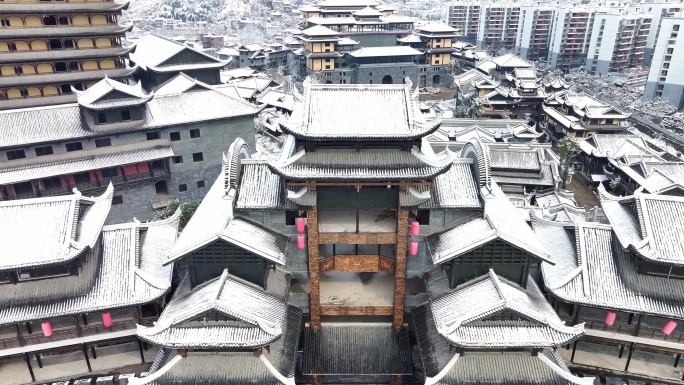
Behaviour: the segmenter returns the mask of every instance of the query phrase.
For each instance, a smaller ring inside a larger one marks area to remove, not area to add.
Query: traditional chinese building
[[[2,335],[0,346],[1,370],[18,374],[20,362],[12,361],[12,357],[21,357],[26,370],[23,381],[28,382],[47,379],[42,366],[69,360],[81,360],[81,365],[73,362],[70,374],[82,374],[92,370],[91,362],[96,359],[100,347],[136,343],[143,363],[143,347],[136,337],[136,324],[149,324],[156,319],[165,303],[164,297],[170,291],[173,267],[161,265],[175,240],[180,212],[165,221],[142,223],[137,221],[111,226],[103,226],[112,204],[114,189],[111,184],[100,197],[85,197],[77,190],[68,195],[0,202],[0,220],[6,225],[0,240],[4,253],[0,263],[0,328]],[[22,250],[20,258],[16,258],[16,250]]]
[[[126,67],[126,60],[133,47],[124,47],[125,34],[133,26],[119,26],[118,21],[122,11],[128,7],[128,2],[99,1],[89,2],[49,2],[37,1],[5,1],[0,4],[0,109],[7,109],[65,103],[76,101],[72,89],[83,90],[95,84],[106,76],[116,80],[130,79],[138,69]]]
[[[156,324],[138,328],[140,338],[163,347],[148,376],[138,381],[145,384],[178,384],[250,382],[281,384],[335,382],[391,383],[414,382],[459,384],[482,378],[505,384],[509,366],[527,365],[532,371],[519,373],[523,382],[528,376],[545,384],[572,384],[589,383],[570,374],[553,349],[583,336],[582,326],[563,326],[531,277],[541,261],[555,262],[491,178],[491,160],[478,140],[467,143],[457,158],[451,151],[435,152],[425,137],[439,129],[440,118],[427,119],[418,111],[418,94],[408,84],[352,86],[304,83],[303,101],[297,101],[289,120],[278,121],[287,137],[279,159],[252,159],[249,147],[239,138],[228,149],[221,174],[168,254],[164,265],[177,265],[187,276]],[[492,362],[498,363],[487,374],[472,370]]]
[[[566,136],[571,136],[577,138],[584,138],[597,133],[613,134],[625,132],[623,124],[630,115],[609,104],[599,100],[583,92],[578,92],[573,89],[554,93],[544,101],[543,111],[545,116],[544,120],[547,132],[552,141],[556,142]]]
[[[77,103],[37,108],[16,109],[0,112],[0,127],[3,133],[0,140],[0,201],[68,194],[74,187],[87,194],[100,194],[111,182],[114,186],[113,208],[107,223],[119,223],[135,216],[143,221],[152,219],[156,210],[174,201],[184,202],[202,199],[211,183],[220,172],[223,152],[233,139],[242,135],[253,143],[254,117],[260,109],[242,100],[239,95],[233,96],[181,73],[165,83],[154,92],[145,92],[140,85],[132,86],[107,78],[85,91],[76,91]]]
[[[670,360],[677,367],[679,358],[684,351],[681,341],[684,312],[682,296],[682,268],[684,257],[680,242],[684,229],[679,216],[684,206],[684,200],[678,196],[644,194],[622,197],[611,196],[599,187],[602,207],[609,221],[608,225],[589,222],[559,223],[533,216],[533,227],[542,242],[557,261],[556,265],[542,264],[544,284],[561,318],[585,324],[588,342],[573,343],[573,349],[566,352],[570,362],[575,361],[575,351],[588,349],[583,345],[589,342],[612,346],[616,356],[623,359],[624,371],[620,366],[619,371],[628,372],[634,351],[645,351],[657,353],[648,360],[656,360],[656,355],[666,362]]]

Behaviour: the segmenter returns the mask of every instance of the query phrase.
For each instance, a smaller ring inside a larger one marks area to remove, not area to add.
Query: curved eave
[[[127,55],[135,49],[135,46],[127,47],[101,48],[78,50],[37,51],[24,53],[13,53],[0,55],[0,64],[9,63],[15,63],[20,64],[30,62],[40,62],[58,60],[100,58],[117,57]]]
[[[358,181],[367,182],[409,181],[417,181],[431,179],[448,171],[451,165],[450,162],[445,165],[440,167],[430,166],[430,172],[412,173],[410,168],[405,168],[404,171],[398,172],[403,175],[397,176],[384,174],[374,175],[367,174],[363,175],[359,174],[350,176],[346,175],[331,174],[327,175],[322,174],[313,177],[310,175],[301,175],[298,173],[292,173],[284,167],[280,167],[277,165],[269,162],[269,168],[272,172],[285,178],[290,181],[298,181],[302,182],[307,181],[337,181],[354,182]]]
[[[443,336],[452,344],[458,347],[475,349],[490,348],[504,348],[508,349],[515,348],[554,348],[560,346],[569,344],[584,337],[584,332],[570,333],[566,333],[555,330],[550,332],[561,335],[564,337],[556,340],[536,340],[523,332],[524,337],[519,341],[504,341],[498,337],[494,337],[489,340],[479,337],[487,332],[482,333],[478,333],[478,338],[466,340],[462,339],[454,338],[450,336]]]
[[[8,77],[0,78],[0,87],[12,87],[45,84],[53,84],[97,80],[101,80],[106,76],[112,79],[117,79],[131,76],[138,71],[138,66],[132,68],[114,69],[91,71],[86,71],[59,73],[51,73],[39,75],[32,75]]]
[[[84,247],[72,250],[69,253],[66,257],[58,260],[52,260],[48,262],[36,262],[28,264],[27,263],[23,263],[19,260],[14,260],[15,264],[0,266],[0,271],[9,271],[23,269],[29,269],[41,267],[47,267],[61,265],[71,262],[81,257],[86,253],[90,251],[90,249],[88,246],[84,246]]]
[[[292,127],[288,125],[289,122],[278,121],[280,127],[286,134],[290,134],[294,136],[298,139],[313,141],[378,141],[382,142],[387,141],[413,140],[420,139],[437,131],[442,123],[442,119],[438,118],[428,123],[413,123],[418,130],[410,133],[403,133],[392,136],[384,135],[373,136],[373,135],[364,136],[356,135],[346,135],[342,132],[332,135],[321,135],[311,134],[302,130],[300,126]]]
[[[102,2],[98,3],[40,3],[36,4],[26,3],[0,3],[0,14],[24,14],[28,15],[37,13],[56,14],[62,14],[79,12],[80,13],[118,13],[123,10],[127,10],[129,6],[129,2],[120,3],[110,2]]]
[[[31,38],[76,37],[87,37],[110,36],[124,35],[132,30],[133,25],[127,26],[112,25],[110,26],[76,27],[61,27],[29,28],[10,28],[0,29],[0,38],[5,39],[13,38],[20,39]]]
[[[150,343],[172,349],[215,349],[238,348],[244,348],[251,349],[266,346],[278,340],[282,335],[268,335],[269,338],[257,339],[253,339],[246,341],[229,341],[218,338],[204,343],[197,341],[202,338],[195,339],[191,342],[185,341],[170,340],[163,335],[166,329],[158,331],[153,327],[146,327],[141,325],[137,325],[137,336],[143,340]],[[203,331],[209,331],[213,327],[202,327]],[[201,329],[199,328],[188,328],[191,329]]]
[[[147,97],[142,99],[132,100],[130,102],[105,105],[98,105],[97,101],[93,104],[87,103],[78,103],[83,107],[91,110],[100,111],[125,107],[135,107],[140,106],[145,104],[152,99],[153,95],[152,93]]]
[[[150,71],[160,73],[174,72],[185,71],[199,70],[212,69],[219,69],[229,64],[229,62],[225,62],[207,63],[197,64],[168,66],[168,67],[161,66],[147,67]]]
[[[629,245],[630,250],[634,252],[641,258],[648,261],[663,265],[676,266],[684,266],[684,261],[680,261],[664,260],[657,258],[652,257],[649,252],[645,252],[640,248],[633,244]],[[648,246],[643,246],[646,247]]]

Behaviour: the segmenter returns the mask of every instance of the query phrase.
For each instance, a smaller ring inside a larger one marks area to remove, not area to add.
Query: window
[[[113,205],[118,205],[123,204],[123,197],[120,195],[116,195],[113,197],[112,204]]]
[[[70,39],[65,39],[64,42],[64,48],[74,48],[74,41]]]
[[[111,146],[111,139],[109,138],[104,138],[102,139],[97,139],[95,140],[95,144],[96,148],[106,147]]]
[[[668,55],[674,54],[673,53],[673,48],[668,48],[666,52]]]
[[[6,152],[6,154],[8,161],[9,161],[26,158],[26,156],[24,150],[11,150]]]
[[[52,178],[43,179],[43,184],[46,189],[58,188],[61,187],[61,181],[60,177],[50,177]]]
[[[201,180],[203,181],[197,181],[197,188],[204,188],[205,186],[205,181]]]
[[[12,186],[14,190],[15,194],[19,195],[20,194],[32,193],[33,191],[33,187],[31,182],[25,182],[21,183],[13,184]]]
[[[49,155],[53,154],[53,150],[51,146],[42,146],[44,147],[39,147],[35,148],[36,157],[37,156],[42,156]]]
[[[130,121],[132,120],[131,113],[129,110],[122,110],[121,112],[121,116],[123,121]]]
[[[69,152],[84,150],[81,142],[73,142],[71,143],[66,143],[66,151]]]
[[[179,192],[183,192],[187,191],[187,185],[185,184],[180,184],[178,188]]]
[[[199,153],[193,153],[193,161],[195,162],[199,162],[203,161],[203,153],[201,152],[197,152]]]
[[[193,129],[191,130],[190,131],[190,136],[193,140],[195,138],[199,138],[201,136],[200,131],[200,129]]]
[[[181,137],[180,132],[171,132],[170,135],[170,141],[180,141],[181,139]]]
[[[58,21],[59,25],[69,25],[69,21],[68,17],[59,17]]]
[[[174,156],[173,158],[173,162],[174,164],[178,164],[183,163],[183,157],[181,156]]]
[[[155,131],[151,132],[147,132],[146,135],[147,140],[154,140],[161,139],[161,132],[159,131]]]
[[[679,27],[681,27],[677,24],[678,25],[673,25],[673,29],[671,30],[675,31],[679,31]]]
[[[99,124],[103,124],[107,123],[107,117],[105,113],[98,113],[97,117],[98,123]]]
[[[102,176],[104,178],[111,178],[115,177],[119,175],[119,169],[116,167],[113,167],[104,169],[101,170]]]

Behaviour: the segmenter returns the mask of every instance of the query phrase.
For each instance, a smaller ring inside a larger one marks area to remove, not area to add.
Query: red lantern
[[[416,241],[412,241],[410,245],[410,255],[412,256],[416,256],[418,252],[418,242]]]
[[[103,326],[106,328],[108,328],[112,326],[113,322],[112,323],[112,318],[110,312],[103,312],[102,315]]]
[[[615,322],[616,318],[616,312],[614,311],[609,311],[606,316],[605,320],[605,324],[608,326],[613,326]]]
[[[297,231],[301,233],[304,232],[305,228],[305,221],[303,217],[299,217],[295,219],[296,225],[296,227]]]
[[[677,325],[677,323],[673,320],[668,320],[667,322],[661,330],[663,334],[668,335],[669,335],[673,332]]]
[[[305,247],[305,239],[304,235],[301,235],[301,234],[297,236],[297,245],[300,250],[303,250]]]
[[[413,237],[417,236],[419,233],[420,225],[418,221],[413,221],[411,224],[411,230],[410,232]]]
[[[48,321],[43,321],[41,325],[43,333],[46,337],[50,337],[53,333],[52,327],[50,322]]]

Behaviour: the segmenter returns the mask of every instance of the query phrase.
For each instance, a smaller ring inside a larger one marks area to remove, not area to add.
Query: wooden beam
[[[332,271],[343,272],[378,272],[383,271],[393,273],[394,271],[394,261],[379,255],[336,255],[320,260],[319,271],[322,272]]]
[[[395,233],[361,233],[357,234],[353,233],[345,233],[328,232],[324,233],[320,233],[318,237],[318,243],[321,244],[395,244],[397,237]]]
[[[397,212],[397,229],[395,249],[396,255],[394,273],[395,277],[394,288],[393,313],[393,330],[400,330],[403,328],[405,295],[406,265],[408,234],[408,219],[409,211],[399,208]]]
[[[314,206],[312,209],[307,211],[307,225],[308,247],[308,260],[309,280],[310,294],[309,292],[310,320],[310,326],[312,330],[320,330],[321,326],[320,282],[319,263],[319,237],[318,224],[317,207]]]
[[[321,314],[328,316],[388,316],[393,315],[393,306],[345,306],[325,305],[321,307]]]

